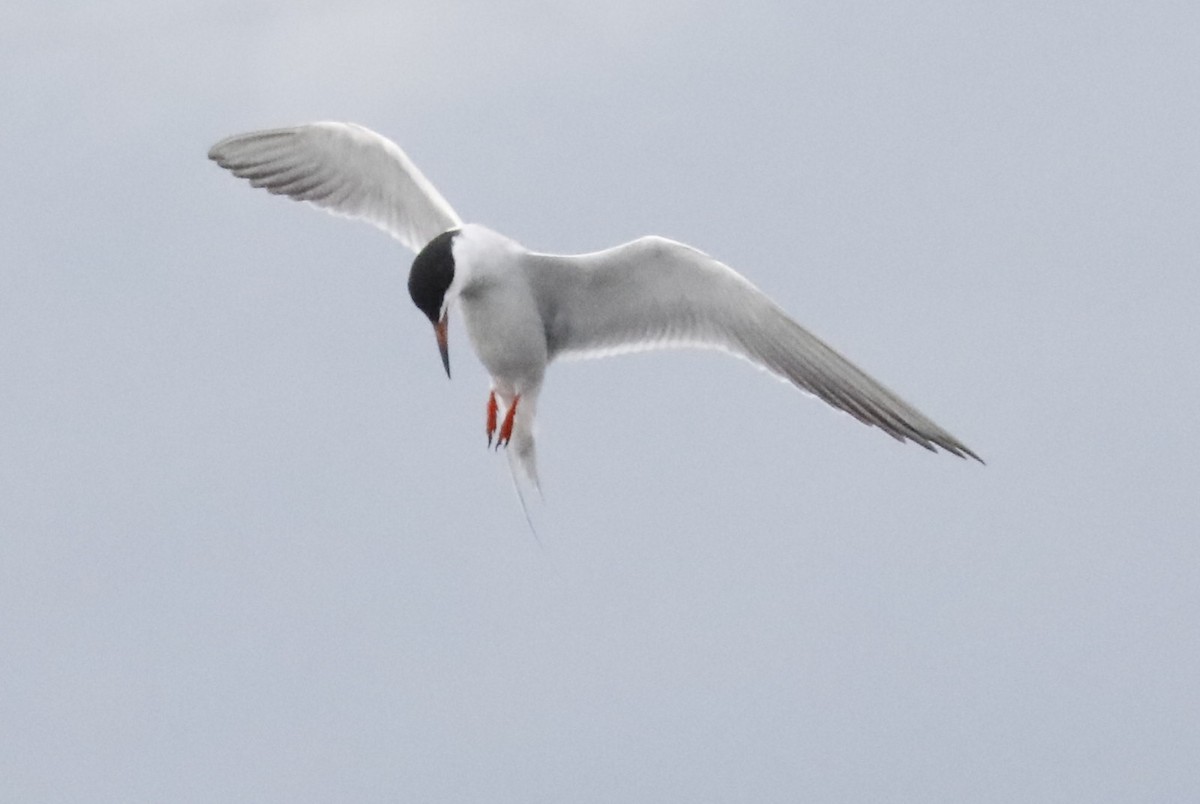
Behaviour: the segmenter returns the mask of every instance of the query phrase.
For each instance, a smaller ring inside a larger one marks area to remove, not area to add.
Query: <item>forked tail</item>
[[[541,489],[537,470],[535,442],[533,429],[538,398],[538,389],[531,389],[519,395],[515,412],[511,437],[506,448],[510,464],[515,477],[519,473],[541,494]]]
[[[534,524],[522,485],[526,482],[534,488],[540,498],[542,494],[537,470],[535,440],[533,430],[536,409],[537,392],[521,395],[517,406],[511,438],[506,448],[511,477],[526,521],[539,546],[544,549],[544,545]]]

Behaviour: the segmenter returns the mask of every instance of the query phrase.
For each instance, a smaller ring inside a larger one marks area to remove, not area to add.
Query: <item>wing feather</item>
[[[209,150],[208,157],[259,189],[311,203],[336,215],[363,219],[388,232],[416,253],[431,239],[442,232],[462,225],[462,220],[395,142],[364,127],[348,123],[322,122],[305,125],[239,134],[220,141]]]
[[[722,263],[690,247],[659,237],[646,237],[604,252],[568,257],[541,255],[532,263],[539,300],[551,356],[595,356],[666,347],[687,346],[717,348],[745,358],[868,425],[877,427],[900,441],[912,441],[933,452],[940,448],[958,456],[983,460],[967,446],[801,326],[746,279]]]

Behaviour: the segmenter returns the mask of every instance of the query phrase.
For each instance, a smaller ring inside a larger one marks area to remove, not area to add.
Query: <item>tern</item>
[[[532,485],[540,487],[536,463],[533,424],[546,369],[557,358],[596,356],[667,347],[704,347],[739,356],[897,440],[982,461],[974,451],[801,326],[743,276],[700,250],[659,236],[647,236],[603,251],[574,255],[539,254],[480,224],[466,224],[395,142],[369,129],[352,123],[320,122],[234,135],[211,146],[209,158],[256,187],[314,205],[338,215],[362,219],[386,231],[415,253],[407,283],[413,303],[432,323],[443,366],[449,377],[448,322],[450,307],[456,306],[477,356],[490,375],[485,431],[489,445],[506,446]]]

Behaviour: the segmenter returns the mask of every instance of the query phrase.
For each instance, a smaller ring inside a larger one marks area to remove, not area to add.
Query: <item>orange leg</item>
[[[490,391],[486,407],[486,430],[489,448],[491,446],[493,438],[497,428],[497,419],[498,407],[494,391]]]
[[[520,398],[520,395],[516,395],[508,409],[500,428],[499,436],[497,440],[497,449],[501,446],[507,446],[510,440],[513,428],[515,415]]]

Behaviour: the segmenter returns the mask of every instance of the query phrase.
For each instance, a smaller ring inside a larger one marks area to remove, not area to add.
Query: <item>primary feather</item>
[[[457,214],[396,143],[366,128],[352,123],[321,122],[305,125],[239,134],[222,140],[210,148],[209,158],[257,187],[315,205],[339,215],[366,220],[391,234],[416,253],[441,232],[463,225]]]
[[[549,356],[600,356],[647,349],[690,346],[721,349],[751,361],[866,424],[877,427],[901,441],[910,440],[932,451],[939,447],[958,456],[980,459],[972,450],[790,318],[775,303],[734,270],[696,249],[653,235],[601,252],[575,256],[537,255],[529,264],[546,329]]]

